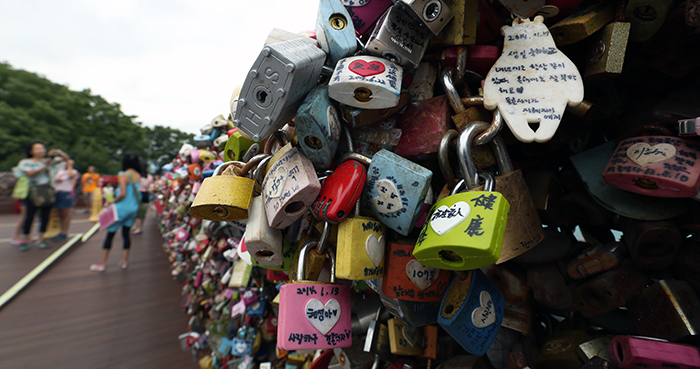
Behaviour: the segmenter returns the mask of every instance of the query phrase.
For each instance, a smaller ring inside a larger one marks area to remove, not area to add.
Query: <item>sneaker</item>
[[[50,239],[50,241],[55,242],[61,241],[67,239],[67,235],[62,233],[59,234]]]
[[[138,231],[133,231],[132,233],[133,235],[137,235],[142,234],[142,230],[136,230]]]
[[[103,264],[92,264],[89,269],[91,271],[100,272],[104,272],[106,268],[107,267]]]
[[[30,248],[29,243],[25,242],[22,242],[19,246],[19,251],[21,252],[25,252],[29,250]]]
[[[10,244],[13,246],[17,246],[21,245],[24,241],[20,239],[14,238],[11,239]]]
[[[37,244],[34,246],[41,249],[47,249],[51,248],[51,245],[46,242],[42,240]]]
[[[128,262],[122,261],[119,262],[119,267],[122,269],[127,269],[128,267]]]

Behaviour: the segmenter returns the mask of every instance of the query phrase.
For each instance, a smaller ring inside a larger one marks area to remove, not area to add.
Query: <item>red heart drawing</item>
[[[367,62],[363,60],[356,60],[351,62],[349,66],[349,70],[363,77],[367,77],[383,73],[385,70],[385,66],[381,62],[377,61]]]

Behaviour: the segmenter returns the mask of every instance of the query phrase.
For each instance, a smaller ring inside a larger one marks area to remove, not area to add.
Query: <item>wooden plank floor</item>
[[[0,310],[0,368],[64,368],[68,369],[83,368],[105,369],[112,368],[199,368],[192,360],[191,354],[181,351],[177,336],[187,329],[187,316],[183,313],[179,303],[181,286],[170,277],[167,257],[161,247],[162,242],[153,212],[149,211],[143,235],[132,235],[132,249],[129,269],[121,270],[117,265],[121,255],[121,234],[116,235],[105,274],[88,271],[89,265],[99,260],[100,249],[106,233],[100,231],[84,244],[78,243]],[[64,243],[59,243],[49,250],[32,249],[25,253],[18,253],[18,246],[11,246],[9,240],[14,234],[17,215],[1,214],[0,219],[0,292],[2,294]],[[87,222],[88,215],[75,211],[71,234],[87,231],[93,223]]]

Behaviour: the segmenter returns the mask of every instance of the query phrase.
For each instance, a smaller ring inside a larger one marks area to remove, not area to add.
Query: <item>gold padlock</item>
[[[422,336],[419,330],[408,325],[399,318],[393,318],[388,321],[388,328],[391,353],[397,355],[403,355],[418,356],[423,354],[423,341]]]
[[[578,11],[574,13],[550,27],[550,31],[557,45],[562,46],[572,44],[582,40],[591,35],[603,27],[612,20],[614,16],[613,11],[605,2],[600,2],[585,8],[583,7]]]
[[[193,216],[203,219],[218,221],[234,221],[248,218],[248,209],[252,198],[260,192],[259,186],[254,179],[246,178],[248,164],[257,164],[252,161],[247,164],[240,162],[229,162],[221,164],[215,171],[213,176],[204,180],[191,207],[191,212]],[[258,162],[266,157],[259,157]],[[237,175],[234,168],[238,169]]]

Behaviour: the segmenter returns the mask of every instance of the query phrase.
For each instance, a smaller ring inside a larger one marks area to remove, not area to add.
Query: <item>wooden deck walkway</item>
[[[100,248],[106,233],[99,231],[84,244],[78,243],[0,310],[0,369],[42,368],[91,369],[124,368],[198,368],[191,355],[181,350],[176,336],[186,331],[188,319],[180,307],[180,285],[170,277],[167,257],[161,247],[162,241],[153,212],[149,211],[143,234],[132,236],[132,249],[129,269],[121,270],[117,265],[121,255],[121,233],[116,236],[105,274],[88,271],[89,264],[99,261]],[[0,214],[0,295],[7,290],[67,241],[63,241],[46,250],[34,248],[25,253],[20,253],[17,246],[10,246],[18,215]],[[88,215],[75,211],[71,233],[86,232],[94,224],[87,221]]]

